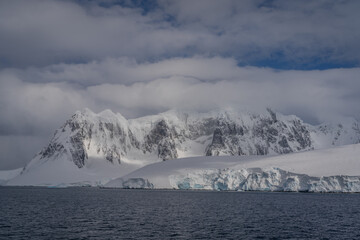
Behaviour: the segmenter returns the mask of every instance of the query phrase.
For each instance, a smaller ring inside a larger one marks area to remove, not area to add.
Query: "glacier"
[[[169,180],[174,189],[194,189],[217,190],[248,191],[275,191],[310,192],[360,192],[360,176],[340,176],[318,177],[311,177],[305,174],[299,174],[288,172],[278,168],[263,169],[259,168],[254,168],[250,169],[242,169],[238,170],[228,169],[209,170],[197,171],[183,175],[172,175]],[[136,188],[135,184],[130,187]]]
[[[307,192],[360,192],[360,144],[354,144],[330,149],[316,150],[312,151],[275,156],[270,156],[230,157],[226,156],[220,157],[201,157],[181,159],[158,163],[146,166],[127,175],[108,182],[104,187],[121,188],[177,189],[191,189],[239,191],[284,191]]]

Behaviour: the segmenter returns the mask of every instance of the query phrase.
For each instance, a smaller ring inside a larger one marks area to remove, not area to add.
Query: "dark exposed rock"
[[[284,148],[289,148],[290,147],[285,136],[282,136],[281,140],[278,142],[279,145]]]
[[[213,136],[212,145],[220,146],[224,146],[223,138],[222,137],[223,135],[221,129],[217,128],[218,129],[215,129]]]
[[[297,143],[298,142],[300,145],[301,149],[308,147],[311,147],[311,142],[310,133],[304,125],[303,126],[300,120],[296,120],[298,121],[293,121],[292,133],[294,134],[294,137]]]
[[[133,146],[138,149],[140,149],[140,143],[136,138],[130,129],[128,129],[128,133],[130,141],[130,145],[129,147],[130,149],[132,145]]]
[[[174,141],[172,141],[168,139],[164,139],[161,143],[159,143],[157,148],[158,150],[158,157],[164,161],[174,159],[178,157]]]
[[[276,113],[274,112],[269,108],[267,108],[267,110],[269,113],[274,124],[275,122],[276,124],[277,120]]]
[[[268,153],[268,148],[265,146],[259,144],[255,144],[256,151],[256,155],[267,155]]]
[[[175,131],[170,129],[165,120],[160,120],[150,132],[146,137],[145,144],[144,142],[145,151],[151,152],[156,148],[158,153],[158,157],[163,160],[167,160],[177,158],[178,154],[176,148],[174,138],[176,135]]]
[[[79,133],[70,138],[71,143],[73,147],[70,151],[74,162],[79,168],[82,168],[85,164],[85,159],[87,159],[88,158],[83,141],[83,136]]]
[[[64,146],[62,144],[55,142],[50,142],[50,144],[44,149],[40,152],[41,158],[51,157],[52,156],[57,153],[62,153],[60,152],[64,151]]]
[[[279,153],[289,153],[293,152],[293,151],[289,145],[287,140],[285,136],[282,136],[280,141],[278,143],[281,148],[279,149]]]
[[[220,128],[216,128],[213,134],[213,136],[212,143],[207,147],[206,154],[208,156],[215,156],[219,155],[219,149],[221,149],[226,146],[225,145],[223,140],[223,136],[222,132]]]
[[[117,150],[116,146],[113,146],[112,149],[107,150],[106,153],[106,160],[107,160],[112,163],[116,162],[115,161],[120,164],[121,162],[121,157]]]

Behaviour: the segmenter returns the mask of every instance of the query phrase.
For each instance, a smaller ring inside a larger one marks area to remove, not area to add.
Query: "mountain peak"
[[[94,115],[95,114],[91,109],[87,108],[85,108],[81,109],[82,110],[75,112],[83,115]]]
[[[106,117],[115,117],[116,115],[113,111],[109,109],[106,109],[98,113],[99,116]]]
[[[120,114],[107,109],[97,114],[87,108],[76,112],[73,116],[63,127],[56,131],[52,140],[31,162],[27,167],[31,167],[35,162],[60,161],[71,161],[79,168],[91,168],[98,165],[120,165],[125,168],[145,165],[159,161],[185,157],[210,155],[255,155],[282,154],[360,142],[360,130],[356,129],[351,125],[345,125],[341,127],[325,126],[311,126],[295,116],[286,116],[269,109],[259,114],[246,112],[239,112],[232,109],[219,110],[206,113],[201,113],[172,110],[160,114],[127,120]]]

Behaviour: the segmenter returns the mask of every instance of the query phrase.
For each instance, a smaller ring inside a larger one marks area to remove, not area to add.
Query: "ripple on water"
[[[42,188],[19,188],[1,187],[0,192],[0,239],[152,239],[237,239],[241,238],[262,239],[277,239],[281,238],[304,239],[358,239],[360,235],[360,219],[358,215],[360,211],[360,194],[301,194],[297,193],[223,192],[181,191],[151,191],[87,188],[50,189]]]

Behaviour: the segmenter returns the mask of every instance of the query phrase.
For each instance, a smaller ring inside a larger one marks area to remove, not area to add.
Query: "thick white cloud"
[[[11,65],[19,66],[34,65],[46,65],[50,63],[72,61],[88,61],[92,59],[100,59],[110,56],[130,56],[142,59],[146,57],[166,55],[182,49],[196,41],[198,34],[189,33],[171,28],[166,22],[160,21],[156,15],[148,16],[143,16],[140,11],[116,6],[109,8],[101,8],[96,5],[82,6],[70,1],[52,1],[36,0],[32,1],[22,0],[18,1],[0,1],[0,55]]]
[[[234,59],[226,59],[218,57],[210,58],[194,57],[192,58],[175,58],[151,63],[147,62],[143,63],[138,63],[132,59],[126,58],[109,58],[102,61],[95,61],[85,64],[62,64],[52,65],[42,68],[31,68],[24,70],[19,70],[9,69],[5,71],[16,75],[25,81],[34,82],[75,82],[82,85],[90,85],[102,83],[113,83],[130,84],[141,81],[141,82],[154,80],[160,78],[175,76],[186,76],[208,81],[227,79],[239,78],[239,75],[245,76],[252,73],[251,67],[239,69]]]
[[[43,126],[47,120],[43,117],[52,115],[63,119],[64,115],[69,114],[82,107],[89,107],[99,111],[107,107],[119,111],[127,109],[125,115],[132,116],[143,115],[138,109],[147,109],[146,113],[175,108],[206,110],[230,105],[234,107],[245,108],[263,108],[267,106],[273,107],[280,111],[289,112],[293,109],[302,109],[302,113],[322,121],[329,117],[339,115],[346,115],[359,117],[355,101],[359,99],[360,83],[358,79],[360,68],[302,71],[280,71],[267,68],[247,67],[238,67],[233,59],[227,58],[207,58],[195,57],[170,59],[158,62],[140,64],[128,59],[112,59],[86,64],[65,64],[22,70],[7,69],[0,72],[1,110],[6,113],[0,119],[3,124],[10,124],[14,118],[21,119],[23,114]]]
[[[310,2],[277,0],[273,1],[254,0],[256,1],[217,0],[195,1],[184,0],[174,1],[158,1],[158,7],[143,15],[141,9],[123,7],[116,5],[106,8],[98,6],[95,1],[85,2],[81,5],[71,1],[41,0],[22,0],[16,1],[6,0],[0,2],[0,54],[2,58],[1,66],[44,66],[50,63],[68,62],[88,62],[94,60],[102,60],[108,57],[131,57],[142,61],[178,57],[199,55],[216,56],[233,56],[241,63],[248,64],[272,60],[296,66],[306,66],[310,68],[312,64],[330,63],[334,64],[360,64],[360,50],[358,25],[360,21],[358,11],[360,4],[358,0],[346,1],[334,1],[330,0]]]
[[[360,89],[360,84],[357,78],[360,69],[344,69],[321,71],[274,71],[270,69],[247,69],[237,68],[232,73],[228,73],[233,78],[214,81],[204,81],[190,76],[175,76],[158,79],[148,82],[130,85],[114,84],[104,84],[88,87],[86,91],[92,97],[109,105],[136,109],[140,107],[157,110],[165,110],[171,108],[177,108],[203,111],[218,108],[229,107],[252,110],[260,110],[266,107],[272,107],[279,111],[290,114],[296,114],[308,121],[324,121],[341,116],[353,116],[360,117],[357,103],[360,99],[357,93]],[[221,72],[221,65],[216,68]],[[234,77],[237,73],[238,78]]]

